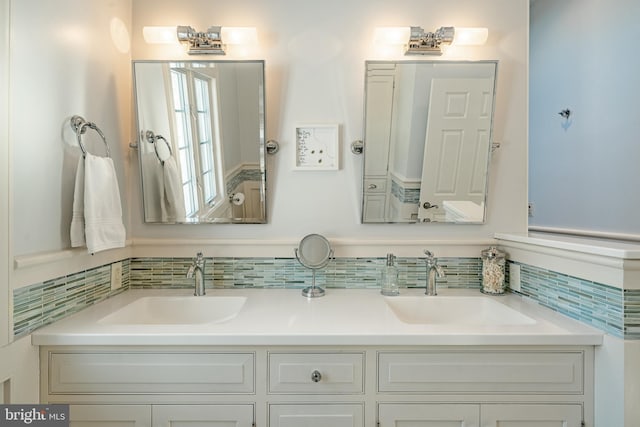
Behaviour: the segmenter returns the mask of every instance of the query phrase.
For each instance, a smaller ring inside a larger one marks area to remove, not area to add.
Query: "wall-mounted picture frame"
[[[295,127],[295,170],[324,170],[326,171],[339,169],[339,125],[335,124],[302,124]]]

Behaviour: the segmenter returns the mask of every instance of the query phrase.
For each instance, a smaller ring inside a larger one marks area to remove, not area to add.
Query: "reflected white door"
[[[488,78],[472,79],[433,79],[432,83],[425,143],[420,200],[419,219],[440,220],[444,218],[443,209],[443,201],[462,200],[471,201],[479,205],[484,202],[488,156],[490,152],[490,130],[493,99],[493,80]],[[425,203],[438,207],[426,208]]]

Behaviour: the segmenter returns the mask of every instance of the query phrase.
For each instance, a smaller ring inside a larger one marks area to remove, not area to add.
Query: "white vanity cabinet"
[[[207,426],[214,427],[253,427],[254,414],[253,405],[149,405],[73,404],[70,408],[70,427],[170,427],[174,426],[195,427]]]
[[[316,427],[364,427],[364,386],[365,352],[304,352],[280,352],[268,352],[268,369],[269,417],[269,427],[298,427],[303,426]],[[275,395],[283,395],[276,399]],[[352,402],[344,403],[345,399]]]
[[[41,403],[70,403],[72,427],[140,426],[285,427],[442,427],[583,427],[593,427],[593,346],[435,346],[246,346],[234,348],[230,346],[139,346],[63,346],[41,347]]]
[[[105,427],[109,426],[154,427],[176,426],[253,427],[255,416],[254,399],[243,397],[255,395],[255,354],[251,352],[221,352],[208,349],[196,351],[177,351],[171,348],[141,349],[102,347],[89,350],[83,347],[42,350],[41,391],[43,402],[69,403],[71,427]]]
[[[151,427],[151,405],[98,405],[70,405],[70,427]]]
[[[438,427],[444,426],[451,427],[582,427],[582,406],[578,404],[380,404],[378,418],[379,427],[403,426]]]
[[[577,404],[503,404],[481,405],[481,427],[581,427],[583,419],[583,409],[581,405]]]

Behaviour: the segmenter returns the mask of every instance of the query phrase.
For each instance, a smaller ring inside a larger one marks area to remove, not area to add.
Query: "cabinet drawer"
[[[269,392],[274,393],[295,393],[316,394],[335,393],[339,394],[362,393],[364,388],[363,383],[363,361],[364,357],[362,353],[297,353],[293,354],[287,353],[270,353],[269,358]]]
[[[366,193],[384,193],[386,190],[386,178],[366,178],[364,181],[364,189]]]
[[[153,427],[201,427],[205,426],[214,427],[222,427],[226,426],[241,427],[250,427],[255,426],[254,421],[254,407],[250,404],[213,404],[209,405],[153,405],[152,413]]]
[[[582,352],[528,352],[506,351],[447,351],[436,352],[396,353],[378,352],[378,392],[455,393],[536,393],[579,394],[583,392],[584,373],[584,356]]]
[[[254,393],[254,353],[248,353],[75,353],[53,352],[49,354],[49,394],[110,394],[119,393],[142,394],[182,393]]]
[[[364,427],[363,405],[359,404],[293,404],[289,405],[279,404],[269,406],[269,427],[276,427],[324,426],[339,427]]]

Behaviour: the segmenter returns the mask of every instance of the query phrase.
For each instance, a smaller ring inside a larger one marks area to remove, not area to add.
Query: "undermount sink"
[[[527,325],[536,324],[535,320],[507,306],[488,297],[479,296],[475,297],[455,296],[396,296],[385,298],[386,303],[397,318],[401,321],[408,324],[420,324],[494,326]]]
[[[239,313],[246,301],[246,297],[217,296],[213,297],[203,296],[154,296],[140,298],[123,307],[99,320],[101,324],[121,325],[130,324],[143,325],[202,324],[221,323],[232,319]]]

